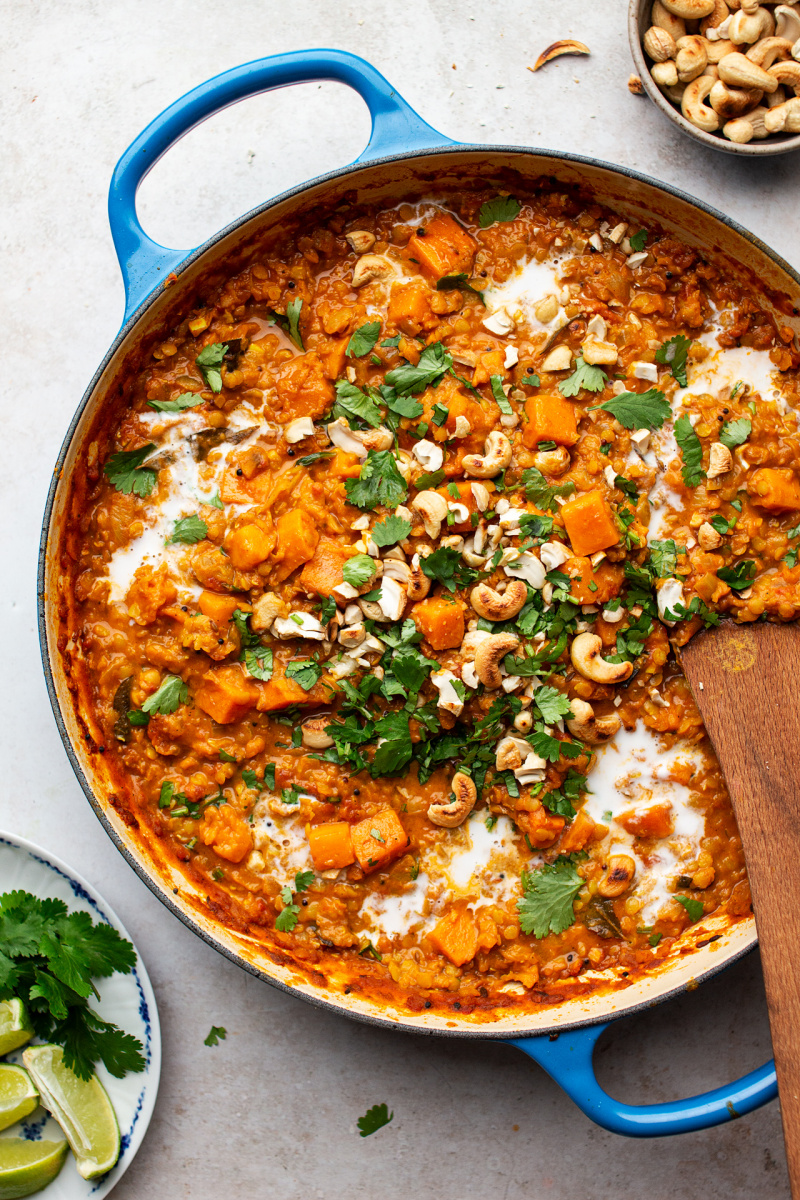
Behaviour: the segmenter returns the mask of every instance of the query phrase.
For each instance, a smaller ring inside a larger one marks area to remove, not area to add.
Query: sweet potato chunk
[[[406,851],[410,843],[410,839],[393,808],[387,808],[351,827],[350,832],[354,854],[360,866],[365,873],[369,873],[388,863]]]
[[[199,610],[204,615],[219,623],[229,621],[232,617],[234,611],[238,609],[245,613],[251,611],[251,605],[243,600],[231,595],[221,595],[204,589],[197,603]]]
[[[319,417],[331,406],[334,399],[334,387],[327,377],[324,364],[317,354],[312,351],[295,357],[282,366],[276,378],[276,386],[279,405],[283,410],[280,419],[285,422],[303,416]]]
[[[460,646],[464,636],[465,627],[463,606],[448,594],[429,598],[416,604],[411,614],[415,623],[432,648],[437,651]]]
[[[253,837],[247,824],[231,805],[224,804],[218,808],[210,804],[204,812],[198,828],[199,836],[205,845],[212,846],[216,854],[234,863],[239,863],[249,854],[253,847]]]
[[[540,394],[531,397],[526,401],[525,410],[528,420],[523,433],[524,444],[530,448],[535,448],[540,441],[552,441],[559,445],[572,446],[578,439],[577,423],[575,409],[567,400],[556,394]]]
[[[408,243],[404,257],[416,262],[423,274],[436,281],[445,276],[461,273],[470,273],[476,250],[476,243],[469,233],[449,214],[440,212],[415,233]]]
[[[323,596],[329,595],[332,589],[344,581],[343,566],[350,555],[345,547],[333,539],[321,536],[313,556],[304,567],[299,578],[300,585],[307,593],[317,593]]]
[[[320,536],[315,524],[310,515],[302,509],[292,509],[280,517],[277,524],[278,544],[278,563],[274,572],[275,577],[279,582],[285,579],[297,568],[312,559],[316,550]]]
[[[172,603],[177,598],[177,588],[169,576],[169,569],[166,563],[162,563],[156,570],[146,564],[137,569],[125,598],[131,619],[141,626],[151,624],[156,620],[159,609]]]
[[[262,686],[257,702],[257,710],[268,712],[279,711],[292,705],[307,703],[311,694],[304,690],[296,680],[289,678],[281,677],[271,679]]]
[[[479,932],[478,923],[472,912],[465,908],[454,908],[449,911],[436,925],[429,935],[430,940],[436,950],[457,966],[461,966],[473,959],[478,951]]]
[[[671,805],[662,803],[654,805],[638,812],[630,811],[620,814],[617,818],[618,822],[632,835],[643,838],[666,838],[672,833],[674,825]]]
[[[324,373],[329,380],[336,380],[343,373],[346,360],[346,353],[349,337],[343,337],[326,339],[323,344],[317,346],[317,352],[322,363]]]
[[[800,483],[791,468],[770,468],[766,467],[755,470],[747,484],[747,490],[757,505],[770,511],[800,510]]]
[[[338,449],[329,461],[329,473],[343,479],[359,477],[361,468],[361,459],[355,454]]]
[[[597,825],[584,809],[580,809],[570,825],[566,829],[559,843],[559,853],[566,854],[585,849],[584,848],[592,838]]]
[[[393,284],[388,305],[388,321],[406,336],[413,337],[436,326],[438,319],[432,312],[429,301],[431,293],[429,288],[422,281],[418,280],[401,284]]]
[[[603,604],[619,594],[624,576],[623,568],[607,562],[600,563],[597,568],[593,568],[590,559],[585,557],[570,557],[560,570],[571,578],[570,599],[579,604]]]
[[[308,826],[306,830],[312,859],[316,870],[342,869],[355,861],[349,822],[344,821],[323,823],[315,826]]]
[[[582,494],[562,506],[561,513],[575,556],[589,555],[617,544],[620,538],[611,510],[601,492],[596,489]]]
[[[474,371],[472,380],[473,386],[477,387],[490,382],[491,376],[496,375],[504,379],[507,373],[504,363],[505,359],[504,350],[492,350],[480,354]]]
[[[246,677],[240,665],[236,664],[210,670],[204,674],[202,682],[195,695],[195,704],[219,724],[231,723],[241,719],[249,709],[255,705],[259,697],[259,688]]]
[[[253,523],[248,523],[233,530],[225,540],[225,549],[234,567],[240,570],[250,570],[266,560],[274,545],[274,536],[267,533],[260,526]]]

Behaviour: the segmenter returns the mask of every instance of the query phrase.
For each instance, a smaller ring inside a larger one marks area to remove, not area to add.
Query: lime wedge
[[[116,1163],[120,1152],[120,1135],[116,1115],[107,1093],[95,1075],[88,1081],[81,1080],[63,1063],[63,1049],[55,1045],[34,1045],[23,1051],[23,1060],[39,1090],[41,1101],[61,1126],[76,1158],[78,1171],[87,1180],[108,1172]]]
[[[32,1038],[33,1031],[29,1021],[27,1012],[21,999],[16,999],[0,1002],[0,1057],[12,1052],[28,1042]]]
[[[0,1139],[0,1200],[16,1200],[40,1191],[51,1183],[61,1169],[68,1150],[67,1141],[33,1141],[10,1137]]]
[[[20,1067],[9,1064],[0,1064],[0,1131],[31,1114],[39,1103],[38,1093],[27,1072]]]

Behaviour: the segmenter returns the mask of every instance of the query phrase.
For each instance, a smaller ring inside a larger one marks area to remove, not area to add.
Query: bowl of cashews
[[[781,154],[800,147],[800,0],[629,0],[629,32],[632,51],[644,89],[657,106],[687,134],[723,152],[753,155]]]

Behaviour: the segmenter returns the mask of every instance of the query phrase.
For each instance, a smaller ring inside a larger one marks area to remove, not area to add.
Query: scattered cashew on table
[[[773,3],[756,0],[653,0],[650,25],[643,37],[643,47],[652,63],[651,76],[664,95],[677,106],[688,121],[707,133],[720,133],[734,143],[742,144],[778,133],[800,133],[800,0]]]

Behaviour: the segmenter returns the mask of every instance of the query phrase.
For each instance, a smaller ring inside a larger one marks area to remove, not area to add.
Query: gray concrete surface
[[[603,1132],[584,1119],[544,1073],[510,1047],[394,1036],[326,1016],[251,979],[207,948],[162,909],[109,843],[79,791],[56,733],[42,681],[35,630],[35,564],[41,511],[54,458],[74,407],[119,324],[123,297],[105,217],[105,193],[114,162],[133,136],[172,99],[215,72],[260,55],[320,44],[352,49],[371,60],[433,125],[461,140],[534,144],[594,154],[672,182],[726,210],[800,266],[800,156],[745,163],[701,150],[625,89],[630,69],[624,0],[534,0],[528,4],[458,0],[352,3],[347,0],[234,0],[226,5],[199,0],[1,0],[2,152],[2,430],[0,434],[3,672],[0,707],[3,754],[0,826],[45,844],[84,872],[115,906],[143,951],[157,992],[164,1032],[165,1067],[156,1117],[137,1160],[114,1194],[121,1200],[149,1197],[290,1200],[365,1198],[616,1200],[781,1199],[789,1196],[777,1104],[721,1129],[680,1138],[633,1142]],[[366,141],[369,120],[357,96],[324,83],[251,100],[194,132],[156,168],[142,190],[140,208],[148,232],[166,244],[189,246],[275,191],[353,159]],[[770,1053],[759,961],[755,955],[691,996],[617,1026],[602,1042],[596,1063],[602,1084],[626,1100],[650,1102],[706,1089],[758,1064]],[[534,76],[525,69],[549,42],[571,35],[590,44],[592,57],[563,59]],[[394,1109],[394,1123],[368,1140],[356,1136],[355,1118],[381,1100]],[[228,1040],[212,1050],[202,1044],[211,1022],[228,1027]]]

